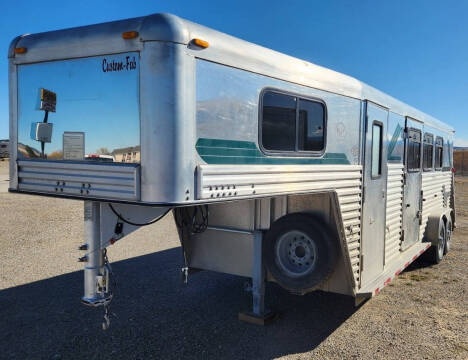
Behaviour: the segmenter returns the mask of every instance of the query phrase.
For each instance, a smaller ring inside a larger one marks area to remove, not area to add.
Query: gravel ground
[[[0,159],[0,192],[6,192],[8,189],[8,160],[3,159]]]
[[[116,314],[108,331],[100,330],[102,311],[81,306],[79,302],[82,291],[82,265],[75,261],[80,254],[76,249],[83,239],[82,202],[31,196],[0,193],[0,245],[3,255],[0,261],[0,359],[178,359],[182,358],[263,359],[271,358],[304,359],[468,359],[468,282],[466,262],[468,255],[468,181],[457,180],[457,229],[454,235],[452,250],[440,265],[431,266],[419,260],[412,265],[377,296],[357,309],[349,297],[317,292],[302,296],[290,295],[274,284],[267,285],[267,305],[281,312],[281,317],[270,326],[262,327],[242,323],[237,320],[238,311],[250,308],[250,296],[242,291],[245,279],[223,274],[201,272],[191,277],[187,287],[180,284],[181,255],[171,215],[154,225],[141,229],[110,248],[108,254],[119,279],[112,311]],[[0,179],[7,173],[6,162],[0,162]]]

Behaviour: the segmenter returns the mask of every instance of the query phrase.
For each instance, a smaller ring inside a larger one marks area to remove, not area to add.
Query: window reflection
[[[128,162],[127,157],[123,160],[123,154],[131,151],[130,162],[140,163],[140,144],[138,96],[138,53],[121,54],[24,65],[18,66],[18,159],[27,159],[70,160]],[[44,112],[38,102],[38,91],[42,88],[52,91],[57,94],[56,113],[49,112],[47,122],[53,124],[53,129],[50,143],[45,143],[44,157],[41,156],[41,142],[31,138],[31,125],[44,121]],[[73,141],[66,137],[66,133],[83,134],[82,143],[78,137]],[[103,71],[104,60],[108,64],[115,64],[112,71]]]

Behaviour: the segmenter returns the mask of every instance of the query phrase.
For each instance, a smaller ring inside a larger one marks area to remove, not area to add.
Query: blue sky
[[[0,60],[0,138],[8,138],[8,71],[6,54],[10,40],[18,34],[41,32],[132,17],[161,12],[169,12],[235,36],[355,77],[453,126],[456,130],[456,145],[468,146],[468,127],[467,123],[468,105],[468,24],[465,17],[468,12],[468,1],[436,1],[428,0],[396,1],[274,1],[179,1],[175,0],[153,1],[57,1],[51,0],[44,2],[20,0],[1,10],[0,17],[0,48],[3,54]]]

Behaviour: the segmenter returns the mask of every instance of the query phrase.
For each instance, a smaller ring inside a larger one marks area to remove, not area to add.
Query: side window
[[[267,91],[263,93],[262,104],[261,135],[261,142],[264,149],[268,151],[291,152],[321,152],[325,146],[325,107],[323,103],[309,100],[294,96],[271,91]]]
[[[296,139],[296,97],[286,95],[273,92],[265,92],[263,96],[262,141],[262,145],[266,150],[279,151],[294,151]]]
[[[420,156],[421,152],[421,131],[416,129],[408,129],[408,143],[407,166],[407,170],[414,172],[420,171],[421,164],[421,160]]]
[[[299,102],[299,118],[298,141],[298,150],[303,151],[322,151],[324,147],[324,107],[321,103],[300,99]]]
[[[443,163],[443,141],[442,137],[438,137],[436,138],[435,151],[435,169],[438,170],[442,169]]]
[[[372,161],[371,168],[371,178],[377,178],[381,176],[382,170],[382,124],[380,123],[374,122],[372,126],[372,152],[371,163]]]
[[[431,134],[425,133],[424,135],[423,150],[423,170],[428,171],[432,170],[433,166],[433,135]]]

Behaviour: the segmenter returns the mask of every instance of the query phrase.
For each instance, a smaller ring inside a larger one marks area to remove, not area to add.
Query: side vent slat
[[[119,200],[138,201],[140,198],[140,166],[137,164],[118,164],[78,163],[66,162],[27,160],[29,161],[18,161],[18,189],[22,191],[46,193],[64,196],[76,196],[86,198],[96,198],[114,200]]]
[[[402,206],[404,177],[404,168],[402,164],[397,164],[389,163],[388,166],[387,195],[386,214],[385,245],[385,264],[389,265],[397,254],[399,254],[401,244],[402,222]]]

